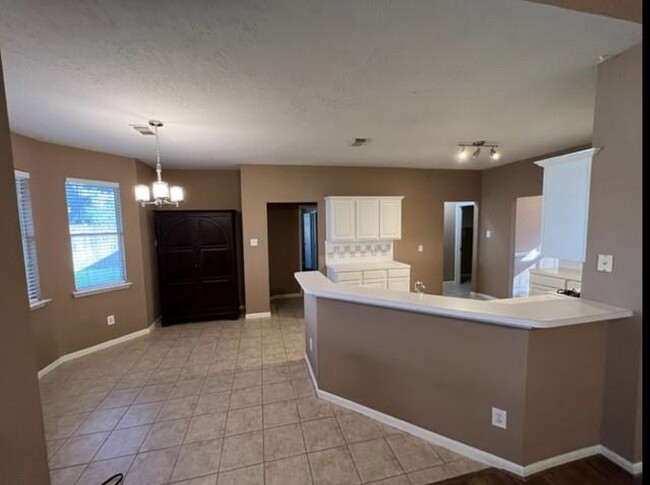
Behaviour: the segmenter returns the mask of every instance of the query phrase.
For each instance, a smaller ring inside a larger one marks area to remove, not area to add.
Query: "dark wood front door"
[[[157,211],[155,215],[160,293],[163,325],[185,322],[225,318],[238,318],[239,312],[235,225],[235,211]]]

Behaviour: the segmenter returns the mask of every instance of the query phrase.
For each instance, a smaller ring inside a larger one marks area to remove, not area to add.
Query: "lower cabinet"
[[[327,275],[330,280],[341,285],[352,286],[361,286],[371,288],[386,289],[394,291],[401,291],[408,292],[410,289],[410,268],[376,269],[349,271],[332,270],[329,266],[327,270]]]
[[[546,274],[539,274],[531,270],[529,276],[529,296],[541,295],[551,293],[556,293],[558,289],[568,289],[580,292],[581,290],[581,281],[561,276],[562,275],[554,276]]]

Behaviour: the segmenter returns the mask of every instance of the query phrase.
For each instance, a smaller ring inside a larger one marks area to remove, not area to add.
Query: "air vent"
[[[143,135],[151,136],[154,135],[154,131],[149,127],[151,126],[141,125],[129,125],[132,127],[138,132]]]
[[[355,138],[351,145],[353,147],[358,147],[363,145],[367,143],[368,142],[368,138]]]

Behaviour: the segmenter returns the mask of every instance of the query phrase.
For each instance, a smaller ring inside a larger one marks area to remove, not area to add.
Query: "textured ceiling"
[[[591,142],[597,56],[616,54],[641,41],[641,26],[634,23],[517,0],[256,0],[204,1],[0,0],[0,37],[11,126],[15,132],[48,141],[150,160],[154,159],[154,139],[137,134],[129,125],[155,118],[166,123],[160,132],[163,167],[231,167],[246,163],[319,164],[332,165],[485,168],[495,164],[486,156],[459,164],[454,158],[457,142],[484,139],[502,144],[502,163]],[[369,137],[369,144],[354,149],[348,145],[356,137]]]

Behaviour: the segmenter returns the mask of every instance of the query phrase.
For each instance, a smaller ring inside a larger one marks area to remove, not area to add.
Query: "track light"
[[[490,148],[489,155],[492,160],[499,160],[501,155],[498,149],[499,145],[495,143],[488,143],[484,140],[479,140],[472,142],[462,142],[458,144],[459,150],[457,154],[457,160],[462,161],[467,160],[469,152],[467,150],[468,147],[473,148],[472,157],[478,159],[481,153],[481,148]]]

